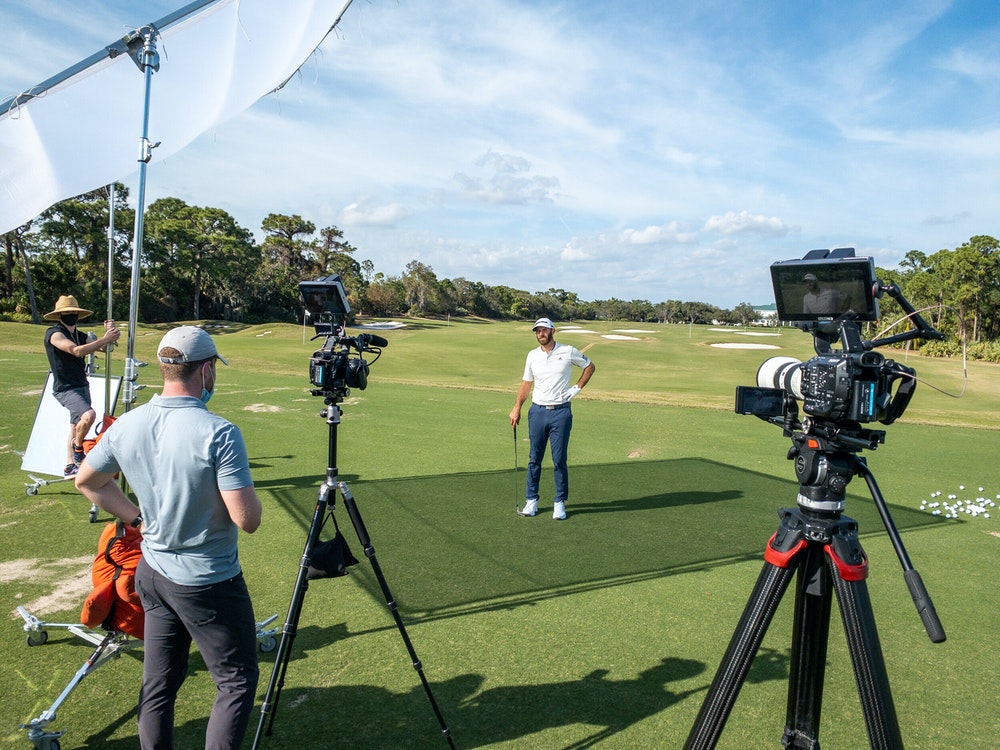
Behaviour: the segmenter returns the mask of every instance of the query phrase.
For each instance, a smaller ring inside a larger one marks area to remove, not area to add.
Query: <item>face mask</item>
[[[79,319],[79,314],[64,314],[60,316],[62,322],[68,326],[75,326]]]
[[[213,395],[214,391],[214,376],[213,379],[213,390],[209,391],[206,387],[206,383],[205,379],[204,368],[202,370],[203,386],[201,395],[200,399],[205,405],[209,402]]]

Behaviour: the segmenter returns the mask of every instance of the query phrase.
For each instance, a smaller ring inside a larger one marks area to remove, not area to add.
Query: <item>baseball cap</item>
[[[811,273],[808,273],[803,276],[803,281],[818,281],[817,276]]]
[[[188,362],[197,362],[216,357],[228,366],[228,363],[218,352],[214,341],[210,335],[202,329],[194,326],[181,326],[171,330],[162,338],[157,351],[157,356],[162,363],[169,364],[180,364]],[[168,357],[160,356],[160,352],[167,347],[174,349],[182,353],[180,357]]]
[[[541,327],[542,328],[554,329],[555,327],[550,319],[544,317],[538,319],[535,323],[532,330],[535,330]]]

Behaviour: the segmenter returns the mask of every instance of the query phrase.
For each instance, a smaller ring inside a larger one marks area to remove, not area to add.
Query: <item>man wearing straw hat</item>
[[[57,401],[70,412],[70,433],[67,446],[67,463],[63,474],[75,475],[84,457],[83,442],[97,417],[92,407],[85,361],[85,357],[117,341],[121,334],[112,320],[104,321],[105,333],[101,338],[92,337],[77,329],[77,323],[90,317],[93,312],[80,307],[75,297],[71,295],[64,295],[59,297],[54,310],[42,316],[47,320],[57,322],[45,332],[44,344],[53,377],[53,393]]]

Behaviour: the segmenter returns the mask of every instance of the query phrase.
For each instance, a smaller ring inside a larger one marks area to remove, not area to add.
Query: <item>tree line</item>
[[[211,319],[255,323],[300,321],[299,281],[340,274],[354,313],[378,317],[471,316],[499,319],[617,320],[634,322],[754,324],[760,315],[749,302],[729,310],[698,301],[584,300],[569,290],[528,291],[461,278],[439,278],[428,264],[413,259],[397,275],[376,270],[371,260],[363,260],[337,226],[320,228],[300,215],[268,214],[261,223],[262,243],[223,209],[194,206],[172,196],[152,202],[145,211],[137,318],[148,323]],[[71,293],[93,309],[95,300],[104,300],[108,281],[109,215],[112,207],[115,227],[111,243],[113,312],[117,319],[129,316],[134,210],[128,206],[128,188],[116,183],[112,206],[106,187],[56,204],[27,224],[4,235],[5,262],[0,300],[0,319],[38,322],[59,295]],[[915,250],[908,253],[898,269],[879,269],[879,279],[898,283],[916,307],[925,308],[936,328],[975,343],[987,354],[1000,335],[1000,244],[992,237],[978,235],[956,249],[927,254]],[[886,318],[899,310],[895,302],[885,297],[882,304]],[[956,338],[938,347],[944,355],[954,350]]]

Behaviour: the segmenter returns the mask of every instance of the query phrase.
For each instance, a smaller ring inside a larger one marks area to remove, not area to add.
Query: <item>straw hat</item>
[[[57,320],[62,314],[69,313],[77,313],[81,321],[93,315],[93,311],[81,308],[78,304],[77,299],[71,295],[64,295],[59,297],[54,310],[44,315],[44,319],[52,321]]]

